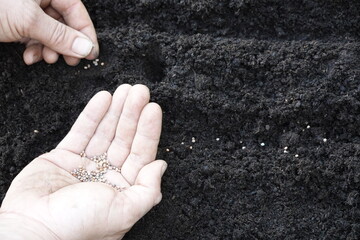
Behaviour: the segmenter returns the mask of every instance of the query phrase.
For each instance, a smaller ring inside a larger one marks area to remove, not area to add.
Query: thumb
[[[29,37],[39,41],[46,46],[60,54],[73,57],[79,58],[83,58],[89,55],[94,45],[90,39],[84,34],[56,20],[48,15],[40,9],[38,9],[42,12],[38,14],[37,22],[35,26],[31,26],[28,33]]]
[[[125,215],[131,217],[134,223],[147,213],[151,208],[160,202],[162,197],[161,190],[161,179],[167,167],[166,161],[161,160],[157,160],[148,164],[141,169],[133,186],[126,190],[126,195],[131,206],[126,207],[130,211]]]

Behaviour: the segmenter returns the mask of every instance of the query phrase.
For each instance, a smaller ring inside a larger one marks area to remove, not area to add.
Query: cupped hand
[[[54,150],[37,158],[21,171],[12,183],[0,208],[0,218],[16,219],[12,222],[25,222],[29,221],[41,229],[46,229],[50,233],[46,239],[50,239],[73,240],[80,240],[119,239],[145,214],[155,205],[161,201],[161,178],[168,164],[161,160],[155,160],[160,136],[162,120],[162,110],[156,103],[149,103],[149,89],[142,85],[121,85],[112,96],[107,91],[100,92],[93,97],[78,118],[69,132]],[[89,171],[94,170],[94,164],[89,158],[107,153],[107,158],[111,165],[121,168],[121,173],[112,170],[106,173],[107,180],[123,190],[119,191],[108,184],[100,182],[82,182],[72,175],[73,170],[82,167]],[[88,158],[80,156],[83,150]]]
[[[70,65],[77,65],[81,58],[94,59],[99,55],[99,48],[96,33],[92,22],[86,9],[81,0],[0,0],[0,42],[10,42],[19,41],[27,44],[23,56],[25,63],[29,65],[37,62],[43,59],[49,63],[54,63],[58,60],[59,54],[63,55],[66,62]]]

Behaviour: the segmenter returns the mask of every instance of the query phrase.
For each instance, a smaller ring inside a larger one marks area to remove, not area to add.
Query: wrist
[[[34,219],[15,213],[8,213],[0,212],[0,239],[5,240],[21,240],[25,239],[40,240],[60,240],[53,232],[40,222]]]

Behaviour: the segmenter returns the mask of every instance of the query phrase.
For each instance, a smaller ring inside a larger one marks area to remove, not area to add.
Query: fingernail
[[[72,46],[72,51],[77,54],[82,56],[85,57],[89,55],[94,46],[92,42],[85,38],[79,37],[75,39]]]
[[[96,51],[94,46],[93,54],[94,58],[98,58],[99,54],[99,52],[97,49]]]
[[[40,61],[40,56],[37,54],[36,54],[32,56],[32,63],[36,63],[36,62]]]
[[[30,55],[28,58],[29,58],[27,64],[30,65],[31,65],[39,61],[39,56],[35,54],[34,55]]]
[[[161,170],[161,175],[163,175],[164,174],[166,170],[168,165],[166,164],[168,163],[164,163]]]

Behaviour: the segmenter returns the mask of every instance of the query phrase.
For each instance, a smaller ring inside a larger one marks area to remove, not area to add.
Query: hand
[[[54,150],[35,159],[19,173],[12,183],[0,208],[0,238],[5,236],[2,229],[17,229],[18,233],[31,227],[30,232],[40,235],[39,239],[83,240],[119,239],[144,215],[155,205],[161,201],[161,178],[167,166],[163,160],[155,160],[161,130],[162,114],[161,108],[155,103],[149,103],[149,89],[142,85],[121,85],[112,96],[107,92],[100,92],[93,97],[80,115],[70,131]],[[94,169],[94,162],[79,155],[84,149],[87,156],[97,156],[107,152],[107,158],[111,164],[121,169],[121,174],[116,171],[109,171],[106,175],[107,180],[124,190],[119,191],[107,184],[100,182],[81,182],[70,173],[81,166],[89,170]],[[28,234],[26,239],[36,239]]]
[[[43,59],[48,63],[54,63],[58,60],[59,54],[63,55],[66,62],[70,65],[77,65],[81,58],[94,59],[99,55],[99,49],[95,29],[87,11],[81,0],[0,0],[0,42],[9,42],[20,41],[26,44],[26,49],[23,55],[25,63],[29,65],[40,61]]]

